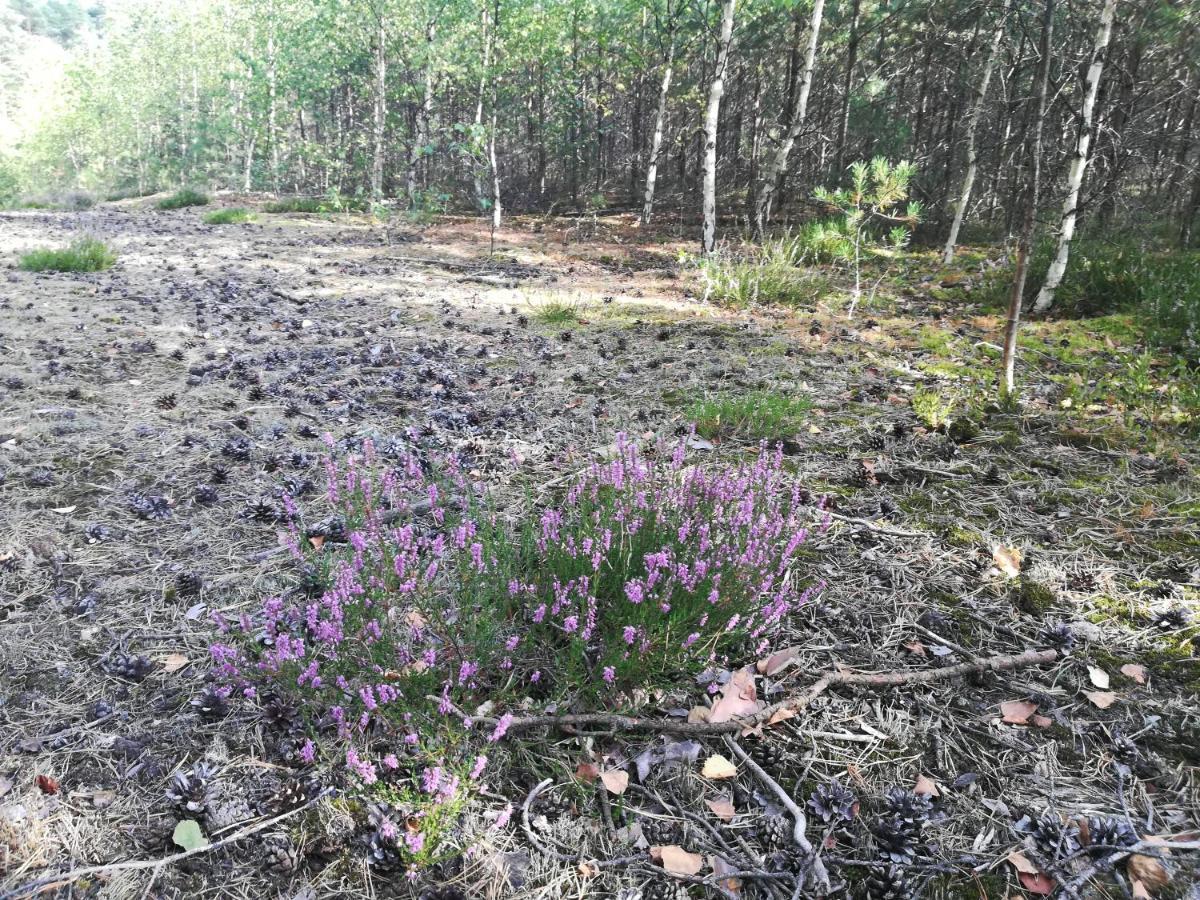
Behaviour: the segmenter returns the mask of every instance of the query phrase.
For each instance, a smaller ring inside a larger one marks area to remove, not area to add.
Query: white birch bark
[[[1086,77],[1086,84],[1076,151],[1068,169],[1067,194],[1064,200],[1055,256],[1050,265],[1046,278],[1034,302],[1034,312],[1043,313],[1052,306],[1056,289],[1060,285],[1068,265],[1070,245],[1076,227],[1078,199],[1089,156],[1094,110],[1107,49],[1110,41],[1117,0],[1105,0],[1096,34],[1091,61]]]
[[[715,249],[716,221],[716,190],[717,132],[721,100],[724,88],[724,76],[727,65],[732,38],[735,0],[723,0],[716,64],[708,96],[704,125],[704,145],[702,199],[702,216],[703,220],[701,240],[702,253],[709,254]]]
[[[824,0],[815,0],[811,16],[803,73],[789,128],[774,155],[770,166],[763,178],[755,207],[755,224],[757,231],[761,235],[769,218],[773,196],[781,174],[785,171],[790,153],[805,124],[808,101],[811,89],[820,29],[822,23]]]
[[[416,128],[410,153],[407,177],[407,194],[410,207],[415,207],[417,199],[418,185],[418,171],[419,163],[428,139],[429,125],[433,101],[433,58],[436,22],[432,20],[427,23],[426,32],[426,55],[424,71],[424,82],[422,102],[416,118]]]
[[[646,174],[642,223],[649,224],[652,215],[659,158],[661,154],[664,127],[669,89],[672,77],[675,48],[675,39],[673,29],[670,35],[666,61],[661,80],[655,122]]]
[[[373,129],[373,149],[371,179],[371,193],[373,203],[380,203],[383,198],[384,144],[386,117],[386,35],[384,13],[382,9],[376,8],[375,87]]]
[[[1010,7],[1006,2],[992,39],[990,51],[983,71],[977,96],[968,123],[966,139],[967,166],[949,234],[943,252],[943,265],[951,265],[959,233],[969,202],[977,172],[977,154],[976,137],[990,83],[998,57]]]

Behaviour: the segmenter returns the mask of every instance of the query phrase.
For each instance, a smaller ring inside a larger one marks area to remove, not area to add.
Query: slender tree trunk
[[[1033,118],[1032,133],[1027,149],[1027,158],[1030,173],[1022,224],[1017,251],[1016,269],[1010,293],[1002,361],[1001,394],[1006,397],[1011,396],[1015,388],[1015,363],[1018,329],[1035,228],[1040,186],[1042,139],[1047,103],[1055,0],[1045,0],[1039,48],[1039,63],[1036,79],[1036,111]]]
[[[663,133],[670,85],[672,77],[675,49],[674,31],[673,26],[667,37],[668,41],[667,54],[660,85],[654,128],[651,139],[651,145],[647,165],[642,216],[642,223],[647,225],[651,221],[659,160],[662,151]]]
[[[854,69],[856,65],[860,38],[858,30],[861,0],[852,0],[852,6],[849,41],[843,86],[841,112],[839,117],[835,161],[835,174],[839,179],[844,171],[846,143],[847,139]]]
[[[702,216],[703,220],[701,242],[702,253],[708,254],[714,252],[716,240],[716,198],[717,134],[721,100],[724,88],[724,78],[732,40],[735,0],[723,0],[716,64],[709,90],[704,125],[704,139],[702,203]]]
[[[1035,300],[1034,312],[1043,313],[1052,306],[1055,292],[1062,280],[1068,264],[1070,245],[1075,230],[1079,194],[1088,161],[1088,153],[1092,133],[1093,115],[1104,63],[1111,36],[1117,0],[1105,0],[1095,38],[1091,61],[1086,78],[1086,85],[1078,133],[1076,152],[1070,163],[1067,181],[1067,194],[1063,204],[1055,258],[1051,262],[1046,278]]]
[[[491,114],[488,138],[488,155],[491,178],[491,189],[492,211],[491,222],[493,244],[496,231],[500,228],[502,220],[501,183],[497,157],[498,105],[499,73],[492,78]],[[494,60],[497,54],[496,44],[500,18],[500,0],[495,0],[493,11],[490,41],[491,47],[490,57]]]
[[[280,167],[279,144],[277,129],[277,101],[276,90],[277,86],[275,5],[273,1],[269,6],[268,13],[267,55],[268,59],[268,115],[267,130],[270,147],[270,154],[272,189],[277,194],[279,190]]]
[[[786,170],[791,149],[804,127],[811,88],[825,0],[814,0],[809,29],[809,33],[800,85],[795,98],[795,107],[790,113],[790,125],[774,155],[770,166],[762,179],[755,208],[755,226],[758,233],[762,235],[771,210],[772,200]]]
[[[985,104],[989,86],[999,54],[1000,46],[1007,22],[1008,5],[1006,2],[993,36],[990,51],[983,71],[977,96],[968,121],[966,141],[967,166],[960,195],[957,202],[955,212],[943,254],[943,264],[948,266],[952,262],[959,232],[968,206],[977,171],[977,155],[976,138],[978,126]]]
[[[407,196],[410,209],[416,207],[419,187],[418,182],[418,170],[425,146],[429,138],[429,122],[432,110],[433,98],[433,58],[436,29],[436,21],[432,19],[426,24],[426,57],[424,61],[424,80],[422,101],[416,117],[413,141],[410,150],[407,177]]]
[[[371,195],[373,203],[382,203],[385,146],[384,142],[386,118],[386,94],[387,84],[385,16],[382,8],[376,6],[375,61],[375,81],[373,119],[373,148],[371,178]]]
[[[475,116],[475,133],[479,134],[483,127],[484,115],[484,109],[488,75],[491,67],[491,56],[493,44],[493,29],[490,22],[488,6],[484,2],[481,13],[481,21],[483,44],[483,52],[482,71],[480,76]],[[475,166],[474,178],[477,201],[481,210],[487,207],[487,192],[484,185],[483,175],[479,166]]]

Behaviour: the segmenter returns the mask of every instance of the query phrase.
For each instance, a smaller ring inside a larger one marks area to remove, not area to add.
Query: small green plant
[[[808,398],[775,391],[764,390],[733,396],[709,396],[696,399],[685,411],[686,418],[695,424],[697,434],[710,440],[728,438],[775,441],[792,436],[798,431],[812,405]]]
[[[203,218],[204,223],[212,225],[241,224],[253,221],[253,215],[249,210],[242,208],[227,208],[208,213]]]
[[[551,297],[535,301],[531,299],[529,303],[532,315],[539,322],[549,325],[562,325],[578,323],[580,316],[580,304],[577,299],[569,298]]]
[[[157,202],[157,208],[161,210],[172,210],[190,207],[207,205],[209,201],[208,196],[192,189],[183,189]]]
[[[66,272],[90,272],[103,270],[112,266],[116,260],[116,255],[102,242],[93,238],[82,238],[73,242],[66,248],[55,249],[45,248],[32,251],[23,255],[20,261],[20,267],[26,271],[41,272],[49,271]]]
[[[363,198],[343,196],[334,190],[322,197],[289,197],[270,202],[264,208],[266,212],[275,214],[286,213],[326,214],[353,211],[362,212],[369,211],[371,207],[369,200]]]
[[[713,255],[702,258],[697,262],[705,287],[706,297],[720,303],[740,307],[762,304],[798,307],[815,304],[830,290],[829,282],[823,275],[800,271],[790,259],[786,249],[775,245],[767,245],[757,258],[741,258]]]
[[[862,297],[862,272],[864,256],[868,254],[882,255],[901,252],[907,245],[911,236],[911,229],[921,218],[921,205],[911,200],[902,210],[900,205],[907,200],[911,181],[916,167],[905,161],[893,164],[883,157],[877,157],[869,162],[857,161],[850,166],[852,186],[832,191],[823,188],[816,190],[815,197],[840,211],[843,220],[839,232],[845,236],[834,244],[843,253],[848,249],[850,263],[854,277],[854,288],[848,316],[852,317]],[[872,293],[886,275],[886,269],[872,288]],[[876,230],[886,227],[886,232]]]
[[[941,430],[947,427],[953,419],[956,406],[955,398],[945,397],[936,391],[922,389],[915,393],[912,400],[912,408],[914,413],[924,426],[932,430]]]

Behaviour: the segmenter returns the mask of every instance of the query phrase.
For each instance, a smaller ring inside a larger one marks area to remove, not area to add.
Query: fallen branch
[[[123,871],[158,869],[194,856],[204,854],[268,829],[308,809],[324,796],[324,791],[301,806],[260,822],[245,827],[215,842],[156,859],[131,860],[74,869],[61,874],[43,878],[0,894],[0,900],[14,900],[21,897],[29,897],[67,886],[85,877]]]
[[[508,724],[507,731],[544,727],[583,726],[605,726],[615,731],[656,731],[681,735],[713,735],[734,734],[795,715],[832,687],[887,687],[943,681],[964,675],[987,671],[996,672],[1052,664],[1058,657],[1057,651],[1048,649],[974,660],[943,668],[880,673],[832,672],[826,674],[800,693],[763,709],[754,715],[721,722],[689,722],[666,718],[646,718],[610,713],[589,713],[514,717]],[[471,716],[456,709],[455,713],[475,722],[497,725],[498,718],[482,716]],[[432,697],[434,701],[441,702],[441,697]]]

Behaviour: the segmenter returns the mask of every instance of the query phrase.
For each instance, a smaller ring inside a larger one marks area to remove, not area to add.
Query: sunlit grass
[[[112,266],[116,260],[116,255],[102,242],[93,238],[80,238],[64,248],[43,248],[31,251],[21,256],[20,267],[26,271],[41,272],[51,271],[62,272],[90,272],[103,270]]]

